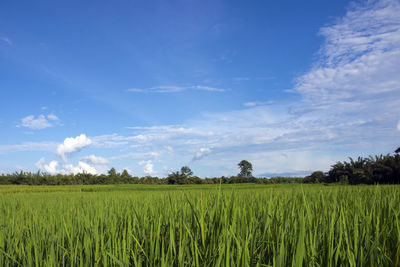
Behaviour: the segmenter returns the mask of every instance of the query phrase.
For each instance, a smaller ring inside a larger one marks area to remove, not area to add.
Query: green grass
[[[332,186],[291,184],[287,185],[259,185],[246,184],[221,186],[211,185],[166,186],[156,185],[66,186],[0,186],[0,266],[193,266],[398,266],[400,243],[400,186]]]

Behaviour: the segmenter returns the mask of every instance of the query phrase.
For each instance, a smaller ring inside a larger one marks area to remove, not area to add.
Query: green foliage
[[[185,177],[189,177],[193,175],[193,173],[191,169],[187,166],[183,166],[181,169],[181,175]]]
[[[272,183],[302,183],[302,178],[281,177],[269,178],[271,179],[250,177],[248,178],[236,176],[207,178],[203,179],[193,175],[190,169],[183,169],[183,172],[174,172],[170,174],[165,178],[161,178],[149,176],[139,178],[139,177],[132,176],[125,170],[120,174],[111,169],[108,173],[109,175],[102,174],[98,175],[93,175],[88,173],[70,174],[61,174],[51,175],[39,172],[35,173],[27,172],[22,172],[10,174],[4,174],[0,175],[0,184],[31,185],[82,185],[105,184],[223,184],[246,183],[271,184]]]
[[[253,169],[252,164],[246,160],[242,160],[242,161],[238,163],[238,168],[239,166],[240,171],[238,175],[240,177],[245,177],[247,178],[252,177],[252,173]]]
[[[162,186],[142,185],[95,185],[50,187],[46,186],[0,186],[0,266],[226,266],[396,266],[399,257],[400,227],[398,220],[400,216],[400,186],[362,186],[282,185],[258,185],[245,184],[241,185]]]
[[[326,181],[326,179],[325,174],[321,171],[314,171],[310,176],[306,176],[303,181],[305,183],[320,183]]]
[[[400,184],[400,154],[396,154],[394,155],[384,155],[366,158],[359,157],[355,160],[349,157],[349,162],[338,162],[333,165],[325,178],[324,182],[329,183],[347,183],[355,185],[356,184]]]
[[[117,174],[116,169],[112,167],[108,172],[108,175],[111,176],[117,176]]]
[[[191,179],[192,181],[191,177],[193,174],[192,170],[187,166],[183,166],[181,169],[181,172],[178,172],[178,171],[170,173],[167,178],[167,183],[170,184],[190,184],[192,183]]]

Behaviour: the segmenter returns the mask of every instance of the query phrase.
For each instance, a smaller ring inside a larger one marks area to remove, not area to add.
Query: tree
[[[132,177],[126,169],[124,169],[121,175],[121,176],[123,179],[127,179],[132,178]]]
[[[305,177],[303,182],[306,183],[320,183],[325,181],[325,176],[323,172],[321,171],[315,171],[310,175]]]
[[[249,162],[245,160],[242,160],[239,164],[238,162],[238,166],[240,170],[238,176],[243,177],[249,178],[252,177],[252,170],[253,172],[252,164]]]
[[[178,184],[180,182],[181,178],[180,174],[177,170],[176,172],[173,172],[168,175],[167,179],[167,183],[170,184]]]
[[[111,178],[111,176],[116,176],[117,175],[116,170],[113,166],[108,172],[108,174]]]
[[[188,180],[193,174],[192,170],[187,166],[184,166],[180,169],[182,170],[179,173],[178,171],[170,173],[167,178],[167,183],[170,184],[185,184],[191,181]]]
[[[191,169],[187,166],[183,166],[181,169],[181,175],[185,177],[186,178],[191,176],[192,174],[193,176],[193,173]]]
[[[400,147],[396,149],[395,152],[396,153],[400,153]]]

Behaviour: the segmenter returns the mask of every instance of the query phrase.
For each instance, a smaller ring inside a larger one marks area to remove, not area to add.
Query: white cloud
[[[274,104],[275,102],[271,100],[269,101],[257,101],[249,102],[245,102],[243,105],[247,107],[251,107],[265,105]]]
[[[63,143],[58,145],[57,150],[57,154],[65,161],[67,156],[75,152],[79,151],[83,148],[91,145],[93,141],[84,134],[82,134],[74,138],[72,137],[66,138]]]
[[[59,119],[56,115],[52,114],[48,114],[50,115],[47,115],[47,119],[50,120],[54,121],[58,121]]]
[[[192,160],[193,161],[199,160],[212,153],[212,150],[209,148],[200,148],[195,154]]]
[[[59,162],[55,160],[49,162],[49,164],[45,164],[45,158],[41,158],[38,162],[35,163],[35,165],[38,169],[51,174],[55,174],[59,173],[64,174],[68,174],[72,173],[74,174],[81,173],[85,173],[96,174],[98,173],[95,167],[92,166],[82,161],[78,161],[77,165],[69,164],[63,164],[60,169],[56,168],[59,166]]]
[[[82,157],[81,160],[82,161],[98,165],[106,165],[110,163],[108,159],[98,156],[93,155],[89,155],[89,156]]]
[[[5,37],[0,37],[0,40],[6,43],[11,46],[13,44],[11,40],[9,38]]]
[[[59,172],[64,173],[73,173],[75,174],[80,173],[84,173],[97,174],[97,172],[96,168],[82,161],[78,161],[78,164],[76,165],[68,164],[64,165],[64,169]]]
[[[0,145],[0,154],[12,152],[29,151],[47,151],[51,152],[54,151],[57,146],[57,143],[53,142],[26,142],[22,144],[10,145]]]
[[[57,169],[58,163],[57,161],[52,161],[48,164],[45,164],[45,158],[41,158],[38,162],[35,163],[35,165],[39,170],[43,170],[43,171],[51,174],[55,174],[57,173]]]
[[[393,129],[395,125],[399,131],[400,97],[400,41],[400,2],[384,0],[367,2],[361,5],[354,5],[343,18],[320,30],[326,41],[321,48],[318,60],[308,72],[298,78],[293,92],[297,92],[302,101],[281,103],[248,102],[243,109],[227,112],[203,114],[200,118],[190,120],[179,125],[167,125],[144,127],[127,127],[134,132],[129,136],[115,134],[93,137],[93,144],[97,147],[122,148],[124,155],[119,158],[112,156],[112,160],[137,159],[145,175],[155,175],[152,153],[167,153],[169,146],[174,150],[166,157],[159,156],[156,161],[163,165],[177,167],[191,163],[195,168],[204,171],[198,175],[224,175],[237,173],[236,163],[245,158],[254,164],[255,174],[270,172],[278,173],[289,172],[299,172],[320,169],[325,171],[338,160],[346,160],[348,156],[382,153],[388,153],[398,146],[399,132]],[[196,89],[189,87],[175,87],[155,87],[148,90],[138,89],[138,92],[176,92]],[[211,153],[218,153],[218,161],[206,158]]]
[[[136,151],[132,152],[125,153],[110,157],[111,160],[115,160],[132,159],[140,160],[147,159],[157,159],[161,154],[160,152],[154,151],[145,151],[147,152],[138,151],[137,152],[138,148],[141,148],[141,146],[133,146],[133,147]]]
[[[173,147],[171,146],[164,146],[164,147],[169,153],[173,153],[174,151]]]
[[[381,1],[369,1],[363,4],[357,5],[350,9],[345,16],[333,25],[322,28],[320,32],[327,39],[320,52],[320,59],[315,65],[312,70],[299,78],[297,83],[296,90],[303,95],[307,101],[321,103],[329,103],[346,100],[351,100],[356,97],[365,101],[385,93],[395,93],[398,97],[400,90],[400,77],[399,73],[400,51],[400,2],[395,0],[385,0]]]
[[[36,130],[39,129],[43,129],[54,126],[46,119],[47,118],[43,115],[39,115],[36,119],[34,115],[30,115],[28,116],[23,118],[20,125],[17,125],[17,127],[24,127]]]
[[[248,77],[234,77],[233,80],[236,81],[247,81],[252,80]]]
[[[41,114],[36,119],[34,115],[30,115],[25,117],[21,119],[21,123],[16,126],[19,127],[25,127],[30,129],[37,130],[48,128],[54,126],[54,123],[57,124],[59,123],[59,119],[56,115],[52,114],[47,115],[47,119],[45,115]]]
[[[204,91],[221,92],[229,91],[229,89],[216,88],[214,87],[202,86],[196,85],[198,86],[191,86],[190,89],[200,90]]]
[[[190,90],[208,91],[213,92],[224,92],[228,90],[229,89],[225,89],[212,87],[198,85],[195,85],[191,86],[157,86],[145,89],[139,88],[135,88],[127,89],[128,92],[145,93],[175,93]]]
[[[149,161],[140,161],[138,164],[141,166],[143,166],[143,170],[144,174],[152,176],[157,174],[158,173],[154,170],[154,166],[151,160],[147,160]]]
[[[207,131],[199,129],[195,129],[191,127],[187,127],[176,125],[164,125],[160,126],[140,127],[137,126],[133,127],[126,127],[126,128],[140,131],[146,134],[139,134],[131,137],[125,140],[134,140],[148,142],[146,141],[151,141],[159,139],[167,139],[172,137],[176,137],[184,135],[210,136],[214,134],[212,131]]]

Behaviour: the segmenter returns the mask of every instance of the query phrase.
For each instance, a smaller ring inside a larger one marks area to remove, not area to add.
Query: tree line
[[[306,176],[303,181],[305,183],[339,183],[355,185],[358,184],[400,184],[400,148],[398,148],[394,155],[386,154],[388,155],[371,156],[367,158],[359,157],[356,159],[349,158],[349,161],[338,162],[332,166],[328,172],[324,173],[320,171],[313,172],[310,176]]]
[[[95,175],[87,173],[69,174],[59,174],[53,175],[41,172],[25,172],[21,171],[10,174],[4,174],[0,175],[0,184],[27,185],[83,185],[106,184],[174,184],[178,185],[189,184],[221,184],[248,183],[266,184],[287,183],[300,183],[304,179],[300,177],[285,177],[263,178],[257,178],[253,177],[249,178],[239,176],[203,178],[195,176],[182,176],[179,172],[179,175],[170,175],[164,178],[162,178],[155,176],[148,176],[140,177],[131,175],[126,172],[116,173],[114,175],[104,174]]]
[[[83,185],[106,184],[173,184],[177,185],[190,184],[223,184],[246,183],[266,184],[289,183],[337,183],[354,185],[359,184],[400,184],[400,148],[398,148],[393,155],[389,155],[371,156],[367,158],[359,157],[355,160],[349,157],[349,161],[338,162],[331,166],[329,172],[315,171],[311,175],[304,177],[287,177],[257,178],[252,175],[252,164],[246,160],[242,160],[238,165],[240,172],[235,176],[225,177],[201,178],[194,175],[191,169],[187,166],[183,166],[180,171],[176,171],[163,178],[152,176],[139,177],[130,175],[127,170],[123,170],[120,174],[115,168],[111,168],[107,174],[94,175],[89,173],[67,174],[59,174],[53,175],[39,171],[35,173],[22,171],[9,174],[2,174],[0,177],[0,184],[43,185]]]
[[[163,178],[152,176],[139,177],[130,175],[127,170],[123,170],[120,174],[115,168],[111,168],[107,174],[94,175],[89,173],[67,174],[59,174],[53,175],[39,171],[37,172],[25,172],[21,171],[10,174],[2,174],[0,177],[0,184],[29,185],[83,185],[106,184],[174,184],[178,185],[189,184],[223,184],[246,183],[268,184],[283,183],[298,183],[302,181],[302,178],[287,177],[259,178],[253,177],[252,172],[252,166],[250,162],[243,160],[238,164],[240,170],[239,174],[235,176],[225,177],[201,178],[194,175],[191,169],[187,166],[183,166],[180,171],[172,172],[168,176]]]

